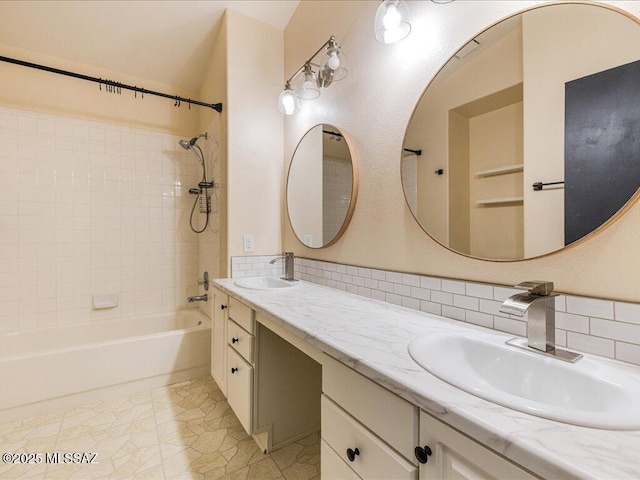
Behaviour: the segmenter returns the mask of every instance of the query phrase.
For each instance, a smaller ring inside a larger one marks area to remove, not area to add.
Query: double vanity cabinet
[[[231,280],[216,280],[219,287],[213,290],[212,363],[211,372],[246,431],[253,436],[266,453],[316,431],[321,430],[321,478],[326,479],[392,479],[402,480],[451,479],[530,479],[539,478],[502,456],[439,420],[433,416],[341,362],[314,341],[314,334],[263,307],[260,298],[277,299],[283,307],[288,304],[287,295],[304,295],[305,289],[317,287],[306,284],[289,292],[257,292],[238,294]],[[325,313],[332,315],[330,307]]]

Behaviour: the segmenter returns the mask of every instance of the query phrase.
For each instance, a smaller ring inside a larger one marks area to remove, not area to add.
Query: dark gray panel
[[[636,191],[640,184],[640,61],[631,63],[565,83],[565,246],[588,234],[607,220],[621,208]]]

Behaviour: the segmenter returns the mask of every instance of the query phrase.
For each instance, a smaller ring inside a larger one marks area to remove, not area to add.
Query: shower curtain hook
[[[99,81],[100,79],[99,84],[99,88],[101,92],[102,90],[102,80],[100,77]]]

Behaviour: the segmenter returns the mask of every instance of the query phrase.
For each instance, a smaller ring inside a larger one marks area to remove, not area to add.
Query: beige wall
[[[360,185],[358,202],[350,226],[341,240],[331,247],[318,251],[301,246],[287,224],[284,228],[284,248],[302,256],[351,264],[511,285],[528,279],[546,279],[554,281],[558,290],[577,294],[640,301],[637,285],[640,278],[640,206],[636,205],[613,225],[596,237],[582,244],[543,258],[513,262],[493,262],[471,259],[451,252],[430,239],[418,226],[406,205],[400,180],[400,156],[405,130],[413,109],[429,80],[454,52],[482,29],[523,7],[523,2],[502,1],[488,2],[455,2],[440,5],[432,2],[411,2],[413,31],[407,39],[395,45],[381,45],[374,40],[372,23],[379,2],[336,2],[331,9],[323,7],[329,2],[306,1],[301,3],[285,32],[286,71],[288,75],[331,34],[335,34],[348,56],[350,73],[348,78],[328,89],[312,106],[304,105],[301,112],[285,122],[285,160],[287,164],[296,145],[306,130],[317,123],[332,123],[348,135],[354,158],[360,163]],[[618,6],[635,15],[640,15],[640,4],[633,2],[615,2]]]
[[[286,186],[287,190],[287,203],[290,207],[289,212],[290,220],[296,231],[301,241],[304,241],[304,235],[312,235],[312,246],[323,246],[323,139],[322,126],[317,126],[308,132],[297,148],[295,156],[295,162],[291,165]]]
[[[535,10],[523,17],[524,95],[525,161],[524,178],[526,187],[536,182],[564,181],[564,83],[569,81],[640,59],[640,29],[628,19],[614,12],[588,6],[560,5],[552,8]],[[530,257],[561,249],[564,245],[564,190],[559,188],[537,192],[525,187],[525,256]]]
[[[16,65],[0,62],[0,76],[2,83],[0,90],[0,103],[6,106],[58,115],[68,115],[73,117],[119,124],[187,136],[197,129],[200,107],[193,106],[191,110],[184,104],[179,108],[174,108],[168,99],[147,95],[142,100],[141,93],[134,97],[134,92],[123,90],[121,95],[106,92],[104,85],[101,92],[98,84]],[[188,98],[200,99],[198,92],[192,92],[128,75],[4,45],[0,45],[0,55],[100,78],[104,78],[165,93],[178,95]],[[216,99],[202,100],[213,103]]]
[[[275,28],[228,9],[226,13],[227,45],[227,164],[227,267],[230,256],[242,255],[242,234],[254,234],[255,255],[273,254],[281,250],[281,216],[283,189],[283,119],[277,108],[277,98],[283,87],[283,32]]]
[[[213,224],[200,239],[200,272],[209,268],[210,278],[225,277],[230,274],[227,259],[227,202],[228,186],[227,177],[228,123],[227,112],[228,108],[227,85],[227,23],[225,14],[222,19],[214,45],[211,57],[205,71],[205,76],[200,94],[202,98],[217,98],[216,102],[223,102],[223,108],[220,114],[204,109],[200,109],[199,127],[198,131],[206,131],[211,128],[217,128],[218,139],[217,143],[207,142],[207,155],[211,155],[213,179],[217,185],[213,195],[217,201],[213,206],[212,216]],[[201,310],[206,308],[201,305]]]

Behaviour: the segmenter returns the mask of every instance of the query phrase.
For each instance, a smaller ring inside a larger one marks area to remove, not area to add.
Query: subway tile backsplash
[[[379,300],[520,336],[527,336],[527,324],[525,319],[501,313],[498,309],[504,300],[520,290],[510,287],[449,279],[358,267],[296,257],[296,276],[304,280]],[[559,346],[640,365],[640,305],[631,303],[567,295],[561,295],[556,298],[556,341]],[[263,276],[273,273],[258,273]]]

